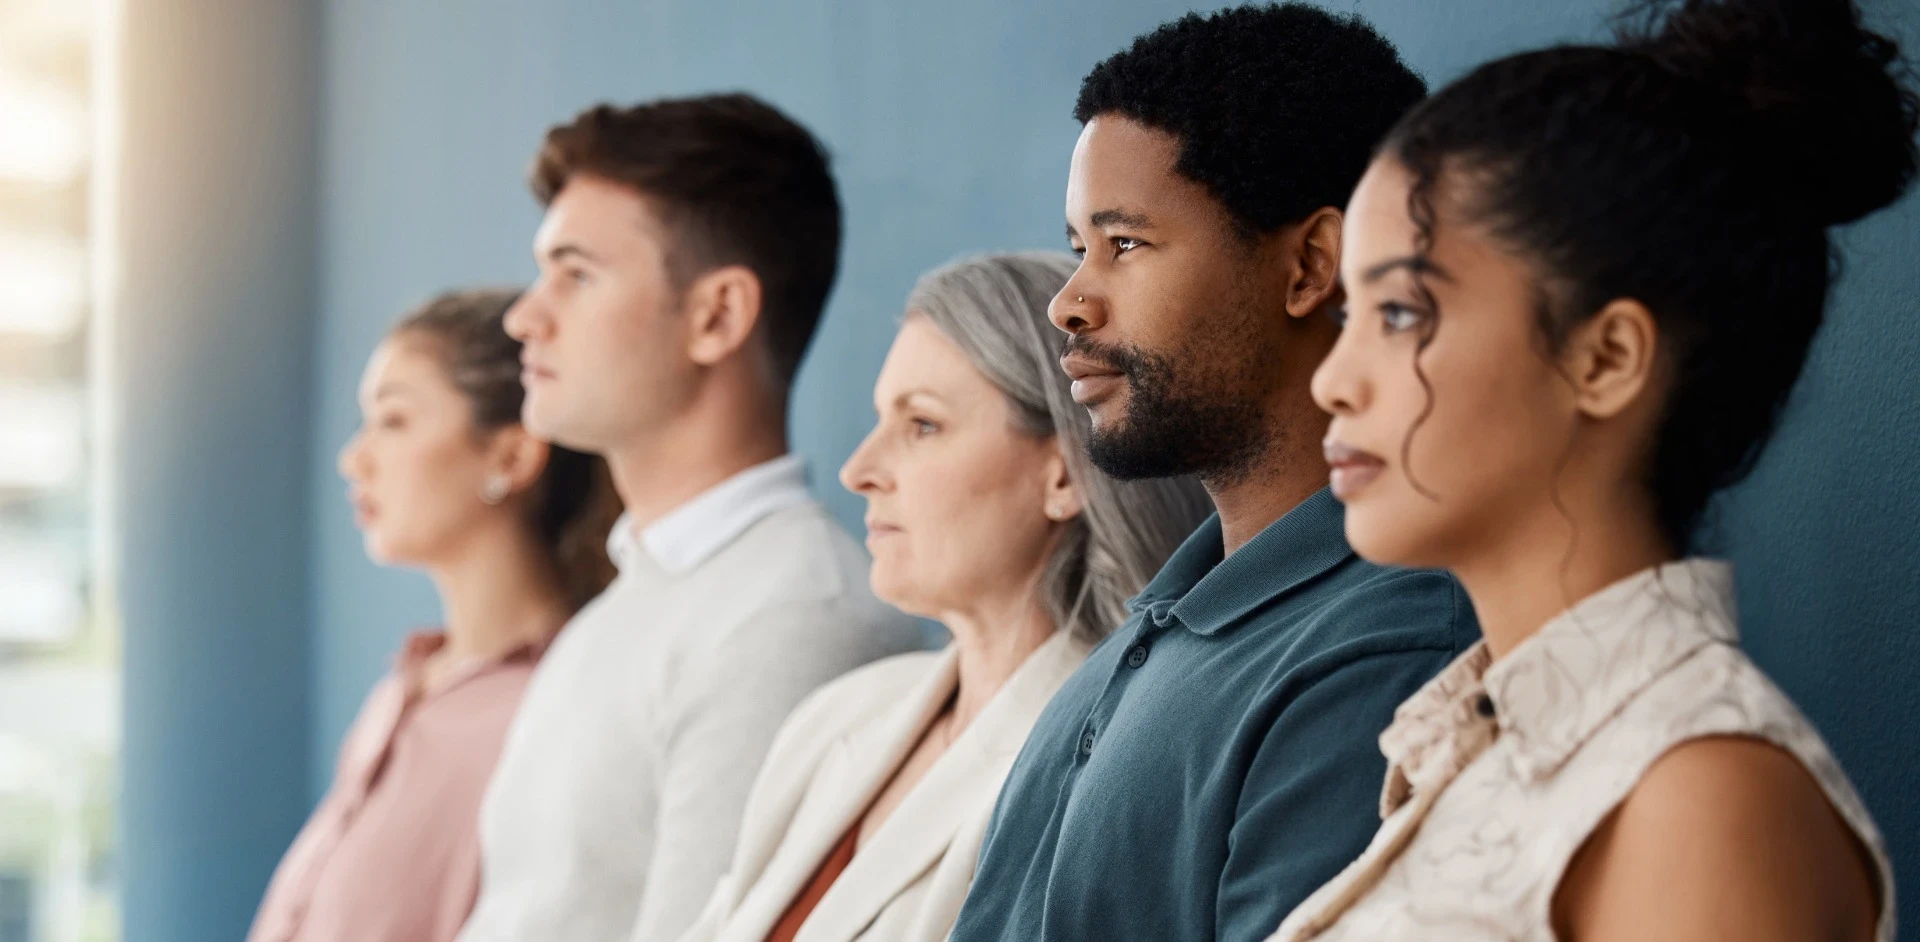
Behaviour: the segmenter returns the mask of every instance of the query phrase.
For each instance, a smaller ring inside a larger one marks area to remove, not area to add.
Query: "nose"
[[[1048,317],[1056,328],[1072,336],[1097,330],[1105,325],[1107,318],[1100,294],[1091,286],[1083,265],[1052,300],[1048,308]]]
[[[365,480],[367,476],[366,471],[368,462],[364,445],[364,431],[356,431],[342,447],[337,458],[337,470],[341,477],[349,483],[358,483]]]
[[[1320,408],[1335,416],[1354,415],[1366,409],[1370,402],[1371,386],[1366,374],[1364,352],[1359,349],[1358,331],[1349,329],[1342,331],[1332,349],[1314,372],[1310,386],[1311,395]]]
[[[536,337],[544,337],[551,321],[541,294],[542,282],[537,281],[514,302],[505,315],[504,326],[507,334],[515,340],[524,343]]]
[[[865,495],[882,490],[885,485],[878,453],[880,449],[877,441],[879,429],[877,428],[866,437],[849,457],[840,470],[839,480],[849,492]]]

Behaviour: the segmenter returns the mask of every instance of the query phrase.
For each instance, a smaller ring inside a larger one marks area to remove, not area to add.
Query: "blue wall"
[[[858,526],[858,506],[834,484],[834,470],[867,427],[869,390],[906,290],[919,272],[963,251],[1058,244],[1065,165],[1076,130],[1068,111],[1084,69],[1142,30],[1185,9],[1172,0],[983,0],[962,4],[902,0],[772,3],[603,0],[462,3],[457,17],[441,5],[365,0],[325,0],[320,17],[318,304],[307,493],[312,543],[310,790],[325,785],[340,735],[406,627],[434,618],[433,596],[419,577],[377,570],[364,560],[332,470],[333,453],[353,426],[353,390],[363,359],[390,320],[406,306],[448,285],[530,278],[528,243],[538,217],[521,176],[543,129],[589,103],[740,87],[760,93],[811,125],[833,149],[850,222],[841,282],[794,403],[796,445],[813,459],[816,488],[849,526]],[[1920,635],[1908,628],[1920,499],[1920,401],[1907,384],[1920,365],[1920,333],[1907,328],[1920,292],[1920,202],[1913,199],[1849,234],[1850,268],[1791,422],[1753,483],[1733,500],[1725,529],[1740,568],[1750,647],[1825,729],[1874,805],[1906,870],[1920,863],[1920,815],[1902,802],[1902,765],[1920,742],[1920,699],[1909,695],[1906,680],[1920,674]],[[1512,0],[1362,0],[1348,5],[1377,23],[1430,79],[1445,80],[1475,62],[1526,45],[1597,34],[1607,4],[1593,0],[1554,4]],[[1869,0],[1869,10],[1920,40],[1920,14],[1895,0]],[[277,846],[286,833],[261,833],[261,844]]]

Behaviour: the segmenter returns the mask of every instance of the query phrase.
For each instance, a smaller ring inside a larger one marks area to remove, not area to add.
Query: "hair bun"
[[[1895,201],[1915,178],[1917,161],[1915,135],[1920,119],[1920,99],[1905,82],[1910,75],[1895,41],[1861,27],[1859,10],[1852,0],[1643,0],[1628,11],[1621,28],[1621,44],[1678,75],[1708,83],[1743,105],[1752,123],[1750,155],[1768,192],[1759,196],[1822,227],[1851,222]]]

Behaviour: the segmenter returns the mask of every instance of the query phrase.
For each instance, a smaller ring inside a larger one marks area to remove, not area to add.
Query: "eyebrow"
[[[1117,227],[1141,229],[1153,227],[1149,217],[1143,213],[1131,212],[1119,209],[1104,209],[1091,214],[1090,222],[1094,227],[1101,228]]]
[[[916,387],[902,392],[894,396],[890,404],[895,408],[905,408],[914,397],[923,397],[933,400],[936,404],[946,405],[946,400],[936,393],[928,389]]]
[[[599,258],[579,245],[571,243],[563,243],[552,248],[546,253],[548,260],[556,262],[561,261],[569,257],[576,257],[589,262],[600,262]]]
[[[1417,275],[1430,275],[1442,281],[1453,282],[1453,278],[1444,268],[1421,256],[1404,256],[1386,260],[1370,267],[1362,273],[1362,280],[1366,283],[1375,282],[1396,270],[1404,270]]]

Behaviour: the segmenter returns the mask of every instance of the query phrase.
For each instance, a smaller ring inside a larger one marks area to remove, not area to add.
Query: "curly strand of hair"
[[[1433,160],[1409,147],[1401,156],[1415,177],[1408,194],[1408,214],[1416,229],[1412,267],[1409,271],[1415,296],[1428,315],[1411,363],[1412,368],[1425,393],[1425,404],[1403,440],[1401,459],[1408,481],[1415,491],[1431,501],[1439,502],[1439,495],[1424,486],[1413,473],[1411,458],[1413,439],[1431,416],[1435,407],[1434,389],[1420,362],[1420,357],[1430,346],[1437,331],[1440,314],[1439,306],[1425,279],[1434,242],[1435,216],[1431,191],[1439,171]]]

